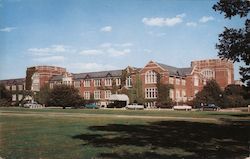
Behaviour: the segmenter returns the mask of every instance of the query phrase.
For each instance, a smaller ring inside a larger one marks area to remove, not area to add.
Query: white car
[[[126,109],[134,109],[132,110],[140,109],[144,109],[144,105],[141,105],[134,103],[130,105],[128,105],[127,104]]]
[[[24,107],[27,108],[42,108],[43,106],[42,105],[37,103],[38,102],[31,102],[33,103],[28,103],[24,104]]]
[[[176,110],[183,110],[188,111],[192,110],[192,107],[187,105],[182,105],[180,106],[173,106],[173,109]]]

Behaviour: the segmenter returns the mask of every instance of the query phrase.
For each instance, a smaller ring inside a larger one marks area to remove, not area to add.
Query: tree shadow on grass
[[[250,122],[237,121],[236,123],[231,123],[228,121],[224,124],[201,123],[197,122],[179,121],[162,121],[158,122],[152,122],[147,124],[141,125],[117,124],[110,124],[103,126],[90,126],[89,129],[94,133],[80,134],[71,137],[74,139],[78,139],[83,140],[85,144],[84,146],[90,145],[96,147],[103,147],[113,149],[124,146],[134,146],[147,149],[139,152],[133,151],[122,150],[106,152],[98,154],[98,157],[103,158],[116,158],[121,159],[126,158],[130,159],[161,158],[180,158],[191,159],[198,158],[196,159],[213,158],[228,158],[226,159],[235,158],[243,158],[249,155]]]

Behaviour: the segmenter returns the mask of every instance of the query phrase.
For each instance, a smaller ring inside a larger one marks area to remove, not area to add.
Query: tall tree
[[[169,84],[163,84],[161,81],[161,76],[158,72],[157,77],[157,83],[156,85],[158,94],[157,95],[157,107],[161,107],[165,108],[170,106],[172,103],[172,101],[169,95],[170,89],[173,88],[173,85]]]
[[[195,98],[194,102],[196,106],[201,106],[201,103],[206,104],[215,104],[223,107],[224,101],[224,99],[223,92],[218,84],[215,80],[212,80],[207,82],[206,86],[204,86],[202,90],[196,94],[196,98]]]
[[[79,92],[77,89],[72,86],[64,85],[57,85],[51,90],[50,97],[50,105],[58,106],[62,106],[64,108],[68,106],[74,107],[81,106],[82,102],[83,104],[83,99],[80,97]]]
[[[42,104],[45,104],[47,107],[49,103],[50,93],[51,91],[48,84],[47,84],[43,86],[40,90],[37,95],[37,101]]]
[[[12,103],[11,102],[12,97],[11,92],[6,89],[4,84],[0,84],[0,106],[8,106]]]
[[[225,29],[223,33],[219,34],[219,43],[215,45],[219,52],[218,53],[219,57],[225,59],[229,59],[235,62],[238,62],[243,61],[246,65],[245,67],[241,67],[240,69],[240,73],[242,76],[242,81],[247,83],[247,84],[250,88],[250,66],[249,68],[250,62],[250,21],[248,18],[249,13],[250,9],[250,1],[248,0],[220,0],[220,1],[216,3],[213,7],[214,10],[224,14],[224,17],[230,19],[234,16],[238,16],[245,19],[245,26],[242,28],[237,29],[235,28],[229,28],[225,27]]]

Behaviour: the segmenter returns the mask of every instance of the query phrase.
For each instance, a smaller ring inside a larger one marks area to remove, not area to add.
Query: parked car
[[[143,110],[144,109],[144,105],[136,104],[138,103],[132,103],[134,104],[127,105],[126,108],[127,109],[139,110]]]
[[[207,105],[202,107],[202,110],[205,111],[216,111],[220,110],[220,107],[215,105],[216,104],[209,104]]]
[[[24,107],[27,108],[43,108],[43,106],[42,105],[37,103],[38,102],[32,102],[24,104]]]
[[[99,109],[99,106],[93,103],[89,103],[91,104],[86,104],[85,107],[87,109]]]
[[[173,109],[176,110],[183,110],[188,111],[192,110],[192,107],[187,105],[179,105],[177,106],[173,106]]]

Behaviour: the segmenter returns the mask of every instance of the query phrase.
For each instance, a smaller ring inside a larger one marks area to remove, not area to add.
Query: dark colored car
[[[93,103],[89,104],[86,104],[85,107],[87,109],[99,109],[99,106]]]
[[[219,107],[214,104],[209,104],[207,105],[202,107],[202,110],[205,111],[216,111],[220,110],[220,107]]]

